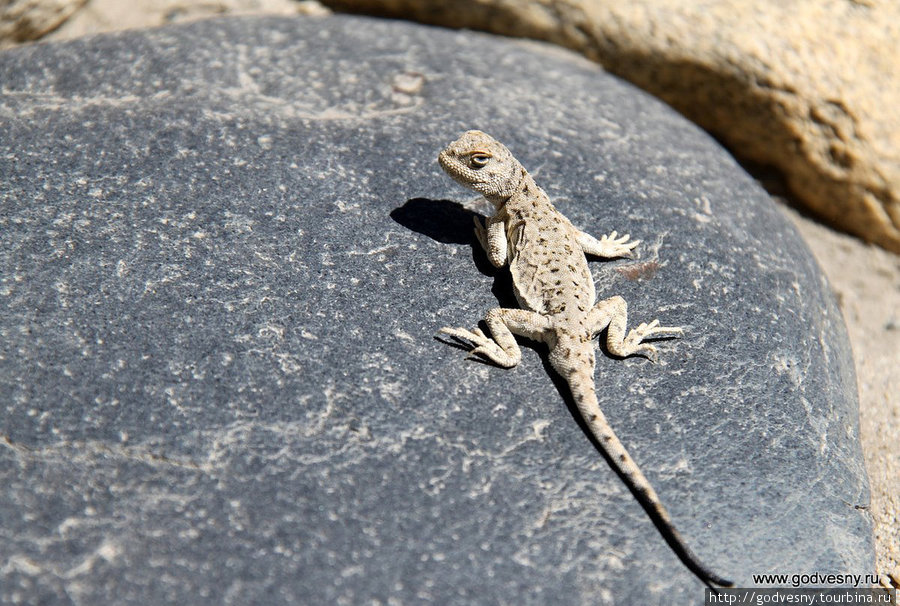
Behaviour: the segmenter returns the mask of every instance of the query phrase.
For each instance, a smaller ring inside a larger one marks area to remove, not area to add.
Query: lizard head
[[[485,133],[475,130],[466,132],[458,139],[445,148],[438,156],[439,163],[445,172],[458,182],[481,193],[491,202],[498,206],[504,203],[516,190],[524,176],[525,172],[521,165],[506,147]]]

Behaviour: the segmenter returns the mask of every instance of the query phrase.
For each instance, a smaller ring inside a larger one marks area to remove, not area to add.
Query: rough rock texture
[[[695,550],[714,568],[746,585],[757,572],[870,572],[873,564],[867,485],[859,451],[853,366],[838,311],[806,248],[759,188],[710,138],[664,106],[576,57],[551,47],[375,20],[222,20],[9,51],[0,56],[0,232],[0,403],[0,519],[4,520],[0,603],[438,603],[681,604],[702,600],[702,585],[687,572],[582,432],[535,349],[527,349],[521,366],[510,371],[464,361],[464,353],[431,338],[440,326],[472,323],[489,307],[512,299],[503,272],[494,274],[473,239],[468,197],[436,167],[435,151],[466,128],[480,127],[506,142],[573,222],[597,234],[616,228],[644,240],[640,259],[592,264],[601,295],[623,294],[635,321],[655,317],[688,328],[686,338],[662,344],[662,364],[599,357],[602,405]]]
[[[543,39],[576,49],[623,77],[658,96],[725,141],[736,154],[772,165],[783,171],[796,196],[821,216],[842,228],[896,252],[900,252],[900,72],[900,4],[891,0],[710,1],[654,0],[623,2],[616,0],[322,0],[329,7],[416,19],[427,23],[487,30],[497,33]]]
[[[84,4],[87,0],[0,0],[0,49],[23,42],[38,39],[57,27],[74,13]]]

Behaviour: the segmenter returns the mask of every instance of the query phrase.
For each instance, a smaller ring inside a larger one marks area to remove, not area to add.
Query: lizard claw
[[[648,323],[642,323],[629,331],[617,353],[624,356],[633,355],[641,355],[653,362],[658,362],[658,351],[654,345],[647,343],[642,343],[643,340],[654,336],[669,336],[673,337],[683,335],[683,329],[679,327],[667,327],[659,325],[659,321],[656,319]]]
[[[445,327],[439,330],[439,334],[445,334],[463,343],[470,348],[466,359],[481,360],[488,360],[502,367],[509,368],[517,365],[521,358],[521,354],[517,349],[511,352],[505,351],[492,339],[484,334],[482,330],[477,327],[470,331],[466,329]]]
[[[653,363],[658,363],[659,359],[659,354],[657,349],[655,346],[648,344],[641,344],[635,353],[643,356],[648,360]]]
[[[642,323],[632,330],[635,340],[639,341],[655,335],[682,336],[684,331],[679,327],[673,327],[659,326],[659,319],[655,319],[649,323]]]
[[[467,360],[478,360],[483,359],[488,357],[485,350],[484,346],[477,346],[470,350],[468,355],[466,357]]]
[[[466,343],[472,347],[471,353],[487,344],[489,340],[480,328],[476,328],[472,331],[462,328],[457,328],[445,327],[438,330],[439,334],[445,334],[461,342]]]
[[[606,256],[613,257],[632,256],[633,250],[640,244],[641,240],[629,241],[631,235],[627,234],[619,237],[617,231],[612,231],[611,233],[600,238],[600,243],[606,247]]]

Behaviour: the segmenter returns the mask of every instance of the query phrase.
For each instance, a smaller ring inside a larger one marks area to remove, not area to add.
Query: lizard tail
[[[732,582],[719,576],[703,565],[691,550],[675,527],[666,509],[648,480],[640,470],[612,429],[599,406],[594,386],[593,372],[588,373],[580,369],[572,369],[566,379],[572,393],[577,408],[614,469],[623,479],[630,490],[652,518],[656,520],[658,528],[670,546],[689,569],[706,583],[726,587],[734,586]],[[593,371],[593,364],[589,370]]]

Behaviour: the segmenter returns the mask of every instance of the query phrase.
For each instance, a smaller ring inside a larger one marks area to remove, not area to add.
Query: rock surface
[[[737,155],[772,165],[783,171],[796,196],[821,217],[867,240],[900,253],[900,71],[900,4],[889,0],[803,0],[798,2],[727,0],[694,3],[677,0],[643,0],[635,3],[607,0],[321,0],[330,7],[414,19],[433,24],[471,28],[550,41],[575,49],[657,96],[724,140]]]
[[[4,541],[0,603],[341,603],[380,602],[491,603],[687,603],[702,600],[702,586],[681,564],[581,431],[536,349],[526,349],[522,365],[509,371],[464,361],[464,353],[431,338],[440,326],[473,324],[490,306],[510,301],[508,286],[475,248],[469,210],[454,202],[471,198],[437,169],[435,151],[466,128],[481,127],[507,143],[573,222],[598,235],[614,228],[644,240],[640,259],[592,264],[601,295],[623,294],[635,322],[655,317],[688,328],[686,338],[662,344],[662,364],[599,357],[597,376],[606,413],[667,504],[682,533],[707,563],[746,586],[757,572],[866,572],[872,569],[871,522],[860,509],[869,499],[858,443],[852,364],[840,316],[807,250],[762,192],[712,140],[661,104],[567,53],[543,46],[392,23],[333,20],[229,20],[14,50],[0,55],[0,204],[0,298],[0,381]]]

